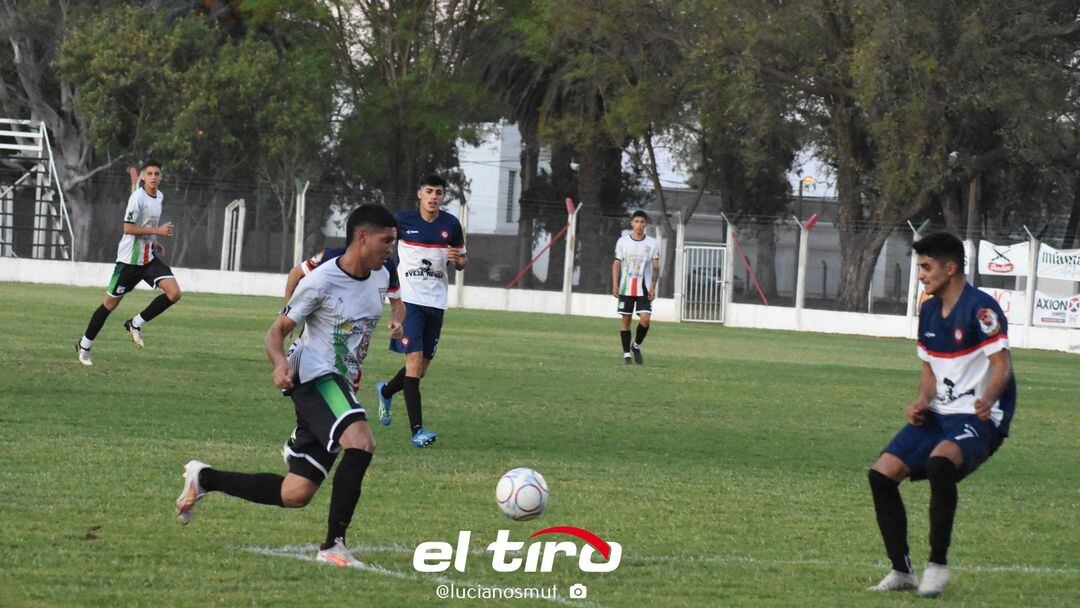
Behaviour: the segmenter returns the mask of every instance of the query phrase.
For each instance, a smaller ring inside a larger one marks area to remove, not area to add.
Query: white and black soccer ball
[[[526,521],[537,517],[544,511],[549,493],[549,487],[541,474],[530,468],[521,467],[510,470],[501,477],[497,485],[495,494],[498,505],[505,515],[516,521]]]

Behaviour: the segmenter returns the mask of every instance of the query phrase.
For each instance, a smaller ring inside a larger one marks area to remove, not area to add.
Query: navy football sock
[[[947,565],[947,556],[958,500],[957,484],[959,476],[959,471],[951,460],[945,457],[936,456],[930,458],[927,463],[927,471],[931,492],[929,511],[930,521],[930,554],[929,561],[941,565]]]
[[[911,573],[907,535],[906,513],[899,490],[899,483],[871,468],[868,475],[873,497],[877,521],[892,568],[900,572]]]

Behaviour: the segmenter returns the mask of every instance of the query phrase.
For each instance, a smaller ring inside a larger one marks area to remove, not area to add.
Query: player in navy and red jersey
[[[967,283],[964,273],[964,250],[961,241],[951,234],[935,233],[918,241],[913,245],[919,268],[919,278],[930,298],[920,308],[917,353],[923,362],[917,399],[906,408],[909,424],[893,437],[869,472],[877,520],[893,570],[872,591],[900,591],[918,588],[920,595],[936,598],[948,584],[947,556],[957,504],[957,483],[989,459],[1008,435],[1016,404],[1016,387],[1009,350],[1006,317],[994,298]],[[905,478],[930,480],[930,557],[920,585],[908,558],[906,514],[898,485]]]
[[[391,424],[391,398],[399,391],[404,392],[413,445],[419,448],[425,447],[436,441],[436,434],[424,428],[419,385],[435,355],[448,302],[448,264],[459,270],[464,269],[469,260],[465,247],[463,231],[457,217],[440,209],[445,195],[446,182],[436,175],[424,178],[417,193],[419,209],[398,212],[398,275],[401,287],[401,298],[405,303],[404,337],[391,341],[391,349],[405,354],[405,365],[390,381],[380,383],[376,386],[381,424]]]

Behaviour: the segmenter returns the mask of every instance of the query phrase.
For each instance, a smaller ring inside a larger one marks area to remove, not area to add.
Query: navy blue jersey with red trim
[[[958,300],[948,316],[942,317],[941,298],[934,297],[926,301],[920,309],[917,354],[932,367],[937,382],[936,395],[929,408],[939,414],[975,414],[974,401],[983,396],[990,382],[991,372],[989,356],[1008,348],[1007,319],[994,298],[967,283]],[[1015,378],[1010,378],[1008,385],[991,409],[991,419],[1003,435],[1007,435],[1016,404],[1016,391]]]
[[[326,248],[320,252],[309,258],[300,264],[305,276],[309,274],[323,262],[339,257],[345,253],[347,247],[338,247],[334,248]],[[388,271],[390,275],[388,297],[395,298],[400,297],[400,288],[396,265],[395,261],[392,258],[387,260],[384,266]]]
[[[398,263],[400,270],[402,301],[418,305],[446,309],[448,305],[448,250],[455,249],[466,255],[463,230],[458,219],[450,213],[441,210],[434,220],[429,222],[424,219],[418,210],[398,211],[396,218],[398,223]]]

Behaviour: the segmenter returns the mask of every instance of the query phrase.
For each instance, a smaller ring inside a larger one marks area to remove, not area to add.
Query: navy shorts
[[[290,472],[319,483],[325,479],[340,450],[339,438],[353,422],[366,420],[366,412],[357,402],[352,390],[344,379],[336,374],[328,374],[295,386],[289,393],[293,401],[296,415],[296,427],[283,449],[284,458]]]
[[[390,344],[390,350],[401,353],[422,352],[425,359],[434,359],[439,340],[445,311],[439,308],[418,305],[407,302],[405,304],[406,314],[403,325],[403,336],[401,340],[391,339]]]
[[[897,433],[883,451],[899,458],[910,470],[912,480],[926,479],[926,465],[932,451],[942,441],[949,440],[957,444],[963,455],[962,477],[970,475],[1000,447],[1004,439],[993,422],[981,420],[973,414],[940,415],[927,410],[922,426],[907,425]]]

